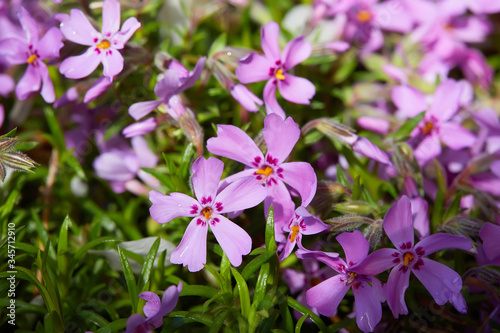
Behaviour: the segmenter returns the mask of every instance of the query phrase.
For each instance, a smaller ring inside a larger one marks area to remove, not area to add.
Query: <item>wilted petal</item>
[[[263,56],[255,53],[252,53],[239,61],[239,65],[235,72],[239,81],[244,84],[268,80],[271,76],[270,71],[274,64],[269,62],[270,61]]]
[[[120,22],[120,3],[115,0],[106,0],[103,2],[102,19],[102,27],[101,31],[104,38],[108,38],[110,37],[119,30]]]
[[[62,22],[60,26],[61,31],[65,38],[69,40],[78,44],[86,45],[90,46],[95,44],[94,39],[100,37],[100,35],[94,28],[81,10],[77,9],[71,9],[70,13],[70,17]]]
[[[197,224],[198,217],[190,222],[178,247],[172,252],[170,262],[176,264],[183,264],[184,268],[187,265],[190,272],[195,272],[201,270],[206,262],[206,251],[207,233],[208,227],[206,223],[201,224]]]
[[[279,44],[278,40],[280,27],[276,22],[269,22],[261,28],[261,42],[262,48],[266,57],[271,61],[281,61],[280,53]]]
[[[425,97],[420,91],[410,86],[395,86],[392,90],[391,95],[392,101],[405,116],[409,118],[414,117],[423,111],[427,110],[427,105]]]
[[[293,103],[309,105],[310,104],[310,100],[315,94],[315,86],[309,80],[286,73],[284,80],[278,80],[278,88],[283,98]]]
[[[341,279],[346,277],[342,274],[340,274],[328,279],[306,291],[306,297],[308,305],[316,307],[321,314],[329,317],[335,314],[338,307],[350,287],[347,286]]]
[[[394,206],[389,209],[384,219],[383,228],[390,239],[397,248],[401,248],[402,245],[405,244],[404,248],[407,248],[406,244],[409,242],[413,245],[414,239],[414,235],[413,224],[410,201],[407,196],[403,195]]]
[[[140,119],[148,114],[154,110],[162,104],[164,102],[161,100],[155,100],[153,101],[148,101],[135,103],[131,105],[128,111],[131,116],[136,120]]]
[[[458,150],[464,148],[473,146],[477,139],[474,134],[469,131],[459,124],[450,122],[446,122],[448,123],[441,124],[439,130],[439,136],[444,143],[450,148],[454,150]]]
[[[84,54],[67,58],[62,62],[59,68],[60,72],[68,78],[77,79],[85,77],[91,74],[97,67],[101,63],[102,53],[98,55],[92,46]]]
[[[345,253],[346,261],[349,266],[353,266],[361,262],[368,255],[369,249],[369,244],[363,235],[358,229],[353,232],[345,232],[337,236],[336,239],[342,247]]]
[[[39,42],[37,46],[37,52],[41,60],[52,58],[58,58],[60,49],[63,47],[62,39],[62,35],[59,29],[52,27],[47,32],[42,38]]]
[[[373,332],[376,326],[380,321],[382,317],[382,306],[374,292],[374,291],[368,283],[364,282],[357,287],[353,288],[355,303],[356,323],[359,328],[364,332]]]
[[[260,162],[264,160],[264,157],[262,153],[255,143],[244,131],[237,127],[232,125],[217,125],[217,137],[211,138],[207,141],[207,150],[213,154],[229,158],[249,166],[257,167],[259,165],[253,165],[256,157],[260,158]]]
[[[395,318],[398,318],[400,314],[406,315],[408,312],[404,297],[406,291],[409,285],[410,271],[409,269],[405,271],[399,268],[402,266],[397,266],[393,268],[389,276],[388,281],[385,288],[387,297],[387,302]]]
[[[383,248],[374,252],[369,255],[363,260],[352,267],[349,268],[357,273],[371,276],[375,276],[396,265],[394,261],[397,255],[399,255],[399,251],[389,248]]]
[[[251,250],[251,246],[252,242],[251,238],[246,231],[231,221],[221,215],[217,214],[213,217],[219,219],[220,222],[210,223],[210,227],[217,240],[217,241],[233,266],[237,267],[241,264],[243,255],[247,255]]]
[[[459,274],[447,266],[432,260],[426,258],[422,258],[424,264],[419,266],[418,270],[412,270],[415,275],[431,294],[438,305],[443,305],[453,297],[453,295],[461,291],[462,287],[462,280]]]
[[[316,192],[317,182],[317,178],[313,168],[309,163],[305,162],[292,162],[288,163],[284,163],[280,166],[283,170],[283,181],[289,185],[293,188],[300,194],[302,201],[302,206],[307,206],[312,200]]]
[[[267,192],[265,186],[253,176],[246,177],[236,180],[223,189],[217,196],[216,201],[222,203],[222,209],[219,213],[225,213],[238,211],[253,207],[257,205],[263,201],[267,195]]]
[[[454,235],[442,233],[436,233],[438,234],[433,234],[423,239],[415,245],[415,249],[421,247],[425,252],[426,256],[435,252],[445,249],[453,248],[465,250],[467,251],[472,249],[473,246],[470,240],[463,236]]]
[[[283,58],[283,67],[288,70],[305,60],[311,55],[312,49],[311,43],[305,40],[303,36],[293,39],[288,43],[283,51],[282,60]]]
[[[104,52],[106,54],[101,58],[103,65],[103,75],[112,78],[117,75],[122,71],[124,61],[123,57],[119,51],[110,48]]]
[[[278,164],[283,163],[290,153],[298,140],[300,136],[300,127],[293,121],[292,117],[288,117],[285,121],[279,115],[271,114],[264,119],[264,129],[261,131],[268,148],[267,154],[278,160]]]
[[[199,214],[199,203],[193,198],[181,193],[172,193],[168,196],[154,190],[149,192],[149,198],[153,205],[150,208],[150,214],[153,219],[154,220],[159,223],[166,223],[177,217],[191,216],[195,216]],[[193,206],[197,208],[195,213],[192,213],[194,210]]]
[[[41,80],[40,73],[35,66],[29,64],[23,76],[18,83],[16,87],[16,96],[21,100],[25,100],[32,92],[39,91],[41,84]]]
[[[203,202],[203,198],[211,197],[213,203],[217,194],[217,190],[224,168],[224,163],[220,160],[213,157],[206,159],[201,155],[192,165],[192,179],[194,192],[199,202]]]

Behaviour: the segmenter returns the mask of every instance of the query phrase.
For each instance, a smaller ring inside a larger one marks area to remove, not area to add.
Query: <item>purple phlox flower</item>
[[[182,291],[182,282],[179,282],[178,286],[173,285],[166,289],[162,297],[161,302],[158,295],[155,293],[147,291],[137,295],[147,302],[142,309],[146,317],[145,319],[141,314],[133,314],[127,321],[126,329],[125,333],[149,333],[153,329],[159,328],[163,323],[163,317],[175,308],[177,304],[180,292]]]
[[[83,101],[85,103],[89,103],[89,102],[94,100],[107,90],[112,84],[113,83],[113,79],[112,77],[102,76],[94,82],[94,84],[89,88],[85,94]]]
[[[146,120],[138,122],[135,123],[130,125],[123,129],[122,133],[126,138],[130,138],[136,136],[141,136],[150,133],[156,129],[158,125],[157,119],[153,117],[149,118],[146,119]]]
[[[47,66],[43,60],[59,57],[59,50],[63,47],[61,31],[54,27],[50,28],[43,37],[39,39],[38,25],[25,8],[21,7],[18,13],[19,20],[25,33],[25,39],[11,38],[0,40],[0,56],[8,65],[15,65],[26,64],[28,65],[25,73],[16,86],[16,95],[20,100],[24,100],[32,93],[40,90],[41,95],[47,103],[52,103],[55,99],[54,87],[50,78]]]
[[[245,84],[267,80],[263,93],[267,113],[278,113],[283,119],[286,117],[284,111],[278,103],[276,97],[276,88],[278,88],[283,98],[293,103],[310,105],[310,99],[315,95],[315,87],[309,80],[291,75],[288,71],[309,57],[313,48],[310,43],[304,40],[304,36],[295,38],[288,43],[281,54],[278,41],[280,26],[275,22],[268,22],[261,30],[261,42],[264,55],[253,53],[240,60],[239,66],[236,70],[236,74],[240,82]]]
[[[481,145],[485,142],[485,148],[486,152],[492,154],[500,150],[500,122],[498,114],[494,110],[490,108],[483,108],[471,114],[476,122],[480,127],[480,133],[485,133],[482,135],[480,134],[479,137],[481,137]]]
[[[2,104],[0,104],[0,130],[2,126],[5,118],[5,113],[4,108]]]
[[[405,88],[393,90],[393,100],[397,107],[403,112],[409,112],[409,117],[418,110],[422,111],[426,110],[423,119],[411,133],[410,143],[414,148],[414,155],[421,165],[425,164],[429,160],[437,156],[441,153],[441,141],[447,146],[454,150],[458,150],[475,145],[476,137],[471,132],[452,120],[459,109],[465,102],[465,96],[469,95],[463,93],[467,91],[466,85],[450,79],[443,82],[436,88],[431,105],[427,109],[427,102],[423,95],[416,90],[411,88]],[[411,107],[409,102],[412,102]]]
[[[15,82],[14,81],[9,75],[0,73],[0,95],[4,97],[5,97],[13,91],[15,86]]]
[[[141,169],[142,167],[147,168],[155,168],[158,162],[158,157],[151,150],[143,137],[137,136],[131,139],[132,148],[125,144],[120,140],[115,144],[107,144],[106,147],[101,148],[101,154],[94,160],[93,165],[97,175],[101,178],[107,180],[115,193],[121,193],[127,190],[137,195],[141,194],[146,195],[149,191],[144,185],[135,178],[138,177],[145,183],[153,188],[158,188],[160,185],[159,181],[151,175]]]
[[[330,227],[307,211],[305,207],[301,206],[296,209],[293,217],[287,225],[282,226],[282,230],[289,233],[284,248],[279,257],[279,260],[282,261],[290,255],[294,249],[296,244],[300,247],[302,247],[301,243],[302,235],[313,235],[328,230]]]
[[[365,129],[382,134],[386,134],[389,132],[390,126],[390,121],[384,118],[380,117],[364,116],[360,116],[357,120],[358,125]]]
[[[94,28],[81,10],[77,9],[72,9],[68,18],[63,20],[60,26],[61,31],[65,38],[75,43],[90,46],[83,55],[69,57],[62,62],[60,66],[60,72],[68,78],[77,79],[85,77],[91,74],[98,66],[101,62],[103,65],[103,75],[111,79],[122,71],[124,60],[119,50],[123,49],[128,41],[134,33],[141,25],[136,18],[132,17],[126,20],[123,24],[120,31],[120,2],[116,0],[106,0],[103,2],[102,23],[102,28],[100,33]]]
[[[370,275],[361,274],[356,270],[355,265],[359,263],[368,255],[369,249],[369,243],[358,229],[351,233],[345,232],[335,238],[345,251],[346,261],[340,258],[328,256],[318,251],[310,251],[298,250],[297,254],[299,258],[310,257],[314,257],[318,260],[323,262],[335,270],[338,274],[324,281],[313,287],[306,292],[307,303],[311,306],[316,307],[320,313],[326,316],[330,316],[334,315],[341,301],[352,286],[355,300],[356,323],[363,332],[372,332],[381,319],[382,315],[382,308],[381,303],[384,299],[382,285],[379,280]]]
[[[290,116],[284,121],[279,115],[271,114],[265,118],[262,133],[268,149],[265,157],[254,141],[240,128],[230,125],[218,125],[217,138],[210,138],[207,142],[207,150],[213,154],[223,156],[237,161],[246,165],[246,169],[227,178],[226,183],[245,176],[252,176],[265,186],[260,189],[266,196],[264,203],[266,213],[271,205],[273,205],[275,220],[276,236],[281,235],[283,225],[294,213],[295,206],[285,183],[298,192],[302,200],[302,206],[306,207],[312,200],[316,192],[317,180],[314,170],[308,162],[292,162],[284,163],[300,136],[300,129]]]
[[[244,109],[250,112],[256,112],[260,109],[257,107],[263,105],[263,101],[251,92],[246,86],[239,84],[235,84],[230,88],[230,92],[234,99],[238,101]]]
[[[480,237],[483,243],[482,248],[487,258],[492,261],[496,260],[500,260],[500,225],[496,225],[489,222],[487,222],[483,227],[480,232]]]
[[[164,72],[163,77],[156,85],[154,90],[156,95],[161,99],[158,100],[134,103],[129,109],[129,114],[136,120],[138,120],[150,113],[162,104],[168,105],[172,97],[193,86],[200,77],[204,67],[206,59],[206,57],[201,57],[198,61],[193,71],[189,72],[183,65],[176,61],[171,62],[168,69]],[[170,115],[175,119],[177,119],[177,114],[173,113]]]
[[[478,85],[486,91],[493,79],[494,70],[488,63],[486,58],[483,53],[475,49],[474,49],[464,47],[455,51],[452,58],[453,64],[460,66],[461,69],[464,75],[467,80]]]
[[[243,210],[257,205],[264,200],[265,194],[261,189],[263,185],[252,177],[244,177],[236,181],[219,191],[219,184],[224,166],[223,162],[213,157],[207,159],[200,157],[192,164],[192,177],[193,189],[196,199],[181,193],[172,193],[168,196],[155,191],[150,191],[150,199],[153,204],[150,209],[151,216],[157,223],[166,223],[177,217],[185,216],[193,218],[189,224],[179,245],[172,253],[170,259],[171,263],[187,265],[190,272],[200,271],[206,262],[206,253],[207,231],[209,225],[217,241],[233,266],[239,266],[242,261],[242,256],[248,254],[251,250],[251,239],[247,232],[221,214]]]
[[[421,237],[425,237],[429,236],[430,232],[429,220],[428,213],[428,205],[427,201],[420,196],[415,182],[413,179],[407,176],[404,181],[404,192],[410,199],[411,206],[412,212],[412,216],[414,223],[414,227],[418,232]]]
[[[442,249],[455,248],[466,250],[472,249],[472,242],[465,237],[441,233],[434,234],[424,238],[414,245],[414,232],[410,199],[406,196],[402,196],[395,205],[388,210],[383,223],[383,227],[387,235],[397,249],[386,248],[380,249],[371,254],[354,268],[359,274],[376,275],[392,267],[385,289],[389,307],[396,318],[401,314],[407,314],[408,310],[404,300],[404,295],[409,284],[410,272],[411,270],[430,293],[438,305],[444,305],[449,300],[459,312],[466,313],[467,307],[461,293],[462,285],[462,280],[459,274],[447,266],[425,257]]]
[[[496,13],[500,12],[500,2],[495,1],[483,0],[464,0],[464,1],[467,5],[467,6],[473,13],[478,14],[487,14]]]

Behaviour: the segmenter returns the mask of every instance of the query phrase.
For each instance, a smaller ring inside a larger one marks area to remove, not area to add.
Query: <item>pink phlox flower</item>
[[[181,193],[171,193],[167,196],[156,191],[150,191],[150,199],[153,204],[150,209],[151,216],[157,223],[166,223],[177,217],[193,217],[187,228],[179,246],[172,252],[170,262],[188,267],[189,271],[193,272],[201,270],[206,262],[206,253],[207,231],[209,226],[221,247],[233,266],[239,266],[242,261],[242,256],[248,254],[251,250],[251,239],[246,231],[222,215],[231,212],[240,211],[255,206],[264,200],[265,194],[261,189],[263,185],[252,177],[244,177],[232,183],[220,191],[219,184],[224,166],[223,162],[213,157],[207,159],[200,157],[192,164],[192,177],[193,189],[196,199]]]
[[[137,295],[147,302],[142,309],[146,317],[145,319],[141,314],[133,314],[127,321],[126,329],[125,333],[150,333],[152,329],[159,328],[163,323],[163,317],[174,309],[177,304],[180,292],[182,291],[182,282],[179,282],[179,286],[171,286],[164,291],[161,301],[158,295],[155,293],[147,291]]]
[[[295,210],[295,214],[290,220],[290,222],[282,227],[282,230],[289,233],[284,248],[279,257],[279,260],[282,261],[290,255],[294,249],[296,244],[301,247],[301,243],[302,235],[313,235],[328,230],[330,227],[323,222],[318,218],[309,213],[305,207],[301,206]]]
[[[284,111],[278,103],[276,97],[276,88],[278,88],[283,98],[293,103],[310,105],[310,99],[315,95],[315,87],[309,80],[291,75],[288,71],[309,57],[313,48],[310,43],[304,40],[304,36],[295,38],[288,43],[281,54],[278,41],[279,33],[279,25],[275,22],[268,22],[261,30],[261,42],[264,55],[260,55],[256,53],[252,53],[240,60],[239,66],[236,70],[236,74],[240,82],[245,84],[262,81],[267,81],[263,92],[267,113],[278,113],[283,119],[286,117]]]
[[[61,32],[55,27],[50,28],[43,37],[39,39],[38,25],[25,8],[21,7],[18,13],[19,20],[25,33],[25,39],[22,39],[13,37],[0,40],[0,55],[5,63],[12,65],[28,64],[25,74],[16,85],[16,96],[21,100],[28,98],[30,94],[40,90],[41,95],[47,103],[52,103],[55,99],[55,94],[53,84],[50,78],[48,68],[43,60],[59,57],[59,52],[63,45]]]
[[[213,154],[229,158],[246,165],[246,169],[225,179],[227,183],[246,176],[252,176],[265,186],[260,189],[266,196],[264,203],[266,213],[272,204],[274,210],[277,241],[285,241],[277,237],[282,234],[282,226],[294,213],[295,205],[285,184],[289,185],[298,192],[302,200],[302,206],[306,207],[310,203],[316,192],[317,180],[314,170],[308,162],[285,162],[299,138],[301,130],[291,117],[284,120],[277,114],[269,114],[265,119],[262,133],[268,149],[265,157],[254,141],[240,128],[230,125],[217,125],[217,137],[207,140],[207,150]]]
[[[410,199],[412,211],[412,216],[414,223],[414,227],[418,232],[420,237],[427,237],[430,233],[430,229],[428,213],[428,204],[426,200],[420,196],[415,182],[413,179],[407,176],[404,181],[404,192]]]
[[[346,232],[336,237],[345,252],[346,262],[342,259],[320,251],[309,251],[304,249],[300,249],[296,251],[298,258],[314,258],[323,262],[339,273],[328,279],[309,289],[306,293],[307,303],[311,306],[316,307],[321,314],[329,317],[335,314],[340,303],[350,288],[353,290],[355,301],[356,322],[359,328],[364,332],[372,332],[381,319],[382,315],[382,308],[381,303],[384,299],[383,290],[382,285],[378,279],[369,274],[362,274],[354,267],[368,256],[369,248],[369,244],[360,231],[356,230],[351,233]]]
[[[124,60],[119,50],[123,49],[128,41],[134,33],[141,25],[136,18],[132,17],[126,20],[123,24],[120,31],[120,2],[116,0],[107,0],[103,1],[102,26],[101,32],[96,31],[82,11],[78,9],[71,9],[69,17],[63,20],[60,26],[61,31],[65,38],[75,43],[90,46],[83,55],[69,57],[62,62],[60,66],[60,72],[68,78],[77,79],[85,77],[91,74],[98,66],[101,62],[103,65],[103,75],[111,79],[122,71]]]
[[[167,111],[174,119],[178,119],[181,115],[177,112],[175,112],[175,106],[171,104],[180,102],[179,98],[171,100],[171,99],[183,91],[188,89],[194,85],[201,75],[206,61],[206,57],[201,57],[198,61],[193,71],[189,72],[182,64],[174,60],[170,64],[168,69],[164,72],[163,77],[156,85],[154,90],[156,95],[160,98],[159,100],[140,102],[131,105],[129,109],[129,114],[136,120],[138,120],[150,113],[162,104],[163,104],[167,107]]]
[[[444,249],[453,248],[468,250],[472,249],[472,242],[465,237],[441,233],[434,234],[424,238],[419,242],[415,244],[411,205],[408,196],[402,196],[395,205],[388,210],[383,223],[383,227],[387,235],[397,249],[386,248],[380,249],[372,253],[353,268],[358,273],[374,276],[392,267],[385,289],[388,304],[395,318],[402,314],[407,314],[408,310],[405,303],[404,294],[409,285],[410,272],[411,270],[430,293],[438,305],[443,305],[449,301],[460,313],[466,313],[467,307],[461,293],[462,285],[462,280],[459,274],[447,266],[425,257],[433,253]]]

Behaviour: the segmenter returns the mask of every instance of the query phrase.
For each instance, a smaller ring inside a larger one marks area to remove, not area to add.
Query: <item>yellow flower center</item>
[[[348,272],[349,277],[350,276],[348,280],[348,283],[352,283],[354,280],[358,275],[357,273],[353,272]]]
[[[372,14],[367,10],[362,10],[358,12],[356,16],[357,21],[361,23],[365,23],[369,22],[372,18]]]
[[[294,242],[299,232],[300,228],[299,226],[293,226],[291,227],[292,233],[290,238],[291,242]]]
[[[99,44],[95,45],[98,47],[96,48],[102,49],[106,49],[110,47],[111,43],[107,40],[102,40]]]
[[[282,69],[278,69],[275,74],[275,77],[280,80],[284,80],[285,78],[284,73],[283,75],[283,71]]]
[[[430,133],[434,127],[434,124],[432,123],[433,122],[427,121],[422,129],[422,134],[426,135]]]
[[[207,221],[210,217],[211,219],[211,213],[213,212],[212,208],[208,207],[204,207],[206,208],[203,208],[201,212],[205,217],[205,218]]]
[[[27,63],[30,64],[34,62],[37,58],[38,57],[34,54],[33,54],[27,59]]]
[[[406,252],[403,256],[404,266],[408,266],[410,262],[414,259],[414,255],[412,253],[408,252]]]
[[[264,175],[264,177],[268,177],[273,171],[273,170],[270,166],[266,166],[265,169],[258,169],[256,172],[256,174]]]

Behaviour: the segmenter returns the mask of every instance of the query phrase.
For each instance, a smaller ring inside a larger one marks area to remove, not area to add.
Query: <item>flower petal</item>
[[[243,85],[237,84],[231,88],[230,92],[234,99],[237,100],[244,109],[250,112],[257,112],[259,109],[257,105],[263,105],[263,101],[255,95]]]
[[[480,232],[480,237],[483,242],[483,248],[484,252],[488,259],[492,260],[498,256],[500,256],[500,226],[487,222],[483,227]]]
[[[71,9],[69,18],[61,23],[60,27],[61,31],[65,38],[75,43],[90,46],[95,44],[94,38],[100,39],[100,35],[94,28],[81,10],[77,9]]]
[[[177,304],[180,293],[182,289],[182,282],[179,282],[178,286],[173,285],[166,289],[162,296],[161,305],[156,314],[151,317],[147,319],[148,324],[152,325],[152,328],[156,328],[160,327],[163,323],[163,317],[168,313],[174,309]]]
[[[45,101],[45,102],[49,103],[53,103],[55,100],[55,93],[53,84],[51,78],[50,78],[48,69],[45,63],[41,61],[38,64],[38,70],[42,80],[42,84],[41,95]]]
[[[239,61],[239,65],[235,72],[237,77],[240,82],[245,84],[250,83],[268,80],[272,75],[271,68],[275,65],[263,56],[255,53],[250,53],[249,55]]]
[[[290,186],[296,190],[300,194],[302,201],[302,206],[307,206],[312,200],[316,192],[317,182],[317,178],[313,168],[309,163],[305,162],[292,162],[288,163],[284,163],[280,166],[283,170],[283,181]]]
[[[286,119],[286,114],[279,104],[277,100],[276,93],[276,80],[271,78],[266,84],[264,88],[263,94],[267,115],[275,113],[279,115],[282,119]]]
[[[131,138],[131,137],[144,135],[149,133],[156,129],[157,125],[156,119],[152,117],[151,118],[147,118],[146,120],[132,124],[123,129],[122,134],[127,138]]]
[[[423,94],[418,90],[410,86],[396,86],[392,88],[391,97],[393,102],[399,110],[401,112],[407,117],[410,118],[415,116],[427,109],[427,103]]]
[[[316,234],[331,228],[332,227],[326,224],[318,218],[307,211],[305,207],[299,206],[295,211],[295,213],[303,218],[304,224],[301,229],[300,232],[305,235],[311,235]]]
[[[106,0],[103,2],[102,17],[102,27],[101,32],[104,38],[109,38],[115,33],[119,30],[120,24],[121,15],[120,10],[120,3],[115,0]]]
[[[462,287],[462,280],[460,275],[446,265],[437,262],[426,258],[422,258],[424,264],[419,266],[419,270],[413,269],[412,270],[414,274],[431,294],[438,305],[443,305],[448,301],[452,299],[455,294],[461,291]]]
[[[154,110],[162,104],[164,102],[161,100],[156,100],[152,101],[148,101],[135,103],[131,105],[128,111],[130,115],[131,116],[136,120],[138,120],[142,118]]]
[[[92,101],[98,97],[103,93],[112,85],[113,81],[113,79],[105,76],[102,76],[94,82],[94,84],[89,88],[85,94],[83,101],[85,103]]]
[[[141,27],[141,25],[137,20],[135,17],[130,17],[124,22],[120,31],[114,35],[112,42],[114,47],[117,49],[123,49],[126,43],[131,37],[135,32],[135,31]]]
[[[135,136],[137,137],[132,138],[131,143],[134,152],[137,156],[139,163],[140,167],[151,168],[157,167],[158,160],[158,156],[150,150],[148,143],[144,138],[140,136]]]
[[[293,39],[288,43],[283,51],[282,57],[283,61],[283,67],[288,70],[305,60],[311,55],[312,49],[311,43],[305,40],[304,41],[305,36],[301,36]]]
[[[436,119],[443,121],[449,120],[458,110],[460,103],[462,88],[462,86],[458,85],[457,82],[451,79],[448,79],[440,84],[436,89],[433,99],[432,105],[428,111],[428,115],[432,116]]]
[[[382,307],[379,301],[377,296],[374,292],[373,288],[366,282],[362,282],[359,286],[353,288],[355,303],[356,323],[359,328],[364,332],[373,332],[376,326],[380,321],[382,317]]]
[[[210,227],[217,240],[217,241],[233,266],[237,267],[241,264],[243,255],[247,255],[251,251],[252,239],[245,230],[223,216],[218,214],[213,216],[219,220],[219,222],[210,222]]]
[[[346,261],[349,267],[357,264],[367,257],[369,250],[369,243],[363,235],[358,229],[353,232],[345,232],[335,237],[342,247],[345,253]]]
[[[106,54],[102,56],[103,70],[103,75],[112,78],[117,75],[122,71],[124,61],[123,57],[120,52],[114,49],[110,48],[104,52]]]
[[[22,27],[26,35],[28,44],[36,46],[38,42],[38,36],[39,38],[38,29],[38,25],[29,12],[25,8],[21,6],[19,11],[17,14]]]
[[[112,181],[127,181],[135,178],[136,173],[139,169],[138,161],[136,156],[130,152],[114,150],[115,151],[106,152],[100,155],[94,160],[93,165],[97,175],[101,178]]]
[[[388,155],[377,146],[364,137],[358,137],[358,139],[353,143],[352,147],[354,151],[367,157],[371,159],[387,165],[391,165],[390,159],[389,159]]]
[[[184,268],[187,265],[190,272],[195,272],[201,270],[206,262],[206,249],[208,225],[206,223],[198,224],[197,223],[198,218],[194,218],[189,224],[179,245],[171,254],[170,262],[174,264],[183,264]]]
[[[213,157],[206,159],[201,155],[192,165],[192,174],[193,190],[199,202],[203,202],[203,198],[211,197],[214,202],[217,193],[217,189],[224,169],[224,163],[220,160]]]
[[[271,155],[273,159],[277,159],[279,164],[283,163],[290,153],[300,137],[300,127],[293,121],[292,117],[288,117],[285,121],[279,115],[271,114],[264,119],[264,129],[261,131],[268,148],[267,155]]]
[[[191,216],[195,216],[199,214],[199,203],[193,198],[181,193],[172,193],[168,196],[154,190],[149,192],[149,198],[152,203],[150,210],[150,214],[153,219],[154,220],[159,223],[166,223],[177,217]],[[197,208],[196,213],[192,213],[195,205]]]
[[[217,137],[211,138],[207,141],[207,149],[210,153],[232,159],[249,166],[256,167],[260,161],[264,161],[264,156],[253,140],[244,131],[237,127],[232,125],[217,125]],[[259,161],[255,166],[256,158],[258,157]]]
[[[440,155],[441,151],[441,143],[438,136],[435,132],[431,132],[430,134],[426,136],[414,150],[414,155],[418,162],[422,165],[433,158]]]
[[[16,95],[20,100],[24,100],[29,97],[32,92],[40,91],[41,81],[40,73],[35,66],[29,64],[23,76],[18,83],[16,87]]]
[[[400,249],[403,244],[405,249],[409,247],[405,244],[409,242],[413,245],[414,239],[414,235],[413,224],[410,201],[407,196],[403,195],[396,204],[389,209],[383,221],[383,227],[386,233],[396,247],[396,248]]]
[[[161,305],[161,301],[159,297],[156,293],[148,291],[139,294],[138,297],[146,301],[146,303],[143,308],[143,311],[147,318],[151,317],[158,313],[160,309]]]
[[[350,268],[354,272],[370,276],[374,276],[379,274],[396,265],[394,260],[398,254],[399,256],[399,251],[389,248],[383,248],[374,252],[369,255],[363,260]],[[347,253],[346,256],[347,259]]]
[[[318,308],[319,313],[329,317],[335,314],[338,307],[350,287],[349,287],[341,280],[344,276],[343,273],[330,278],[311,288],[306,293],[306,297],[308,305]]]
[[[435,252],[445,249],[454,248],[461,249],[466,251],[471,250],[473,246],[470,240],[463,236],[454,235],[442,233],[436,233],[438,234],[433,234],[423,239],[415,245],[415,249],[421,247],[425,252],[426,256]]]
[[[30,53],[28,46],[26,43],[18,39],[12,38],[0,40],[0,55],[2,58],[2,63],[4,62],[9,65],[13,65],[26,64]]]
[[[393,268],[389,276],[388,281],[385,288],[387,297],[387,302],[395,318],[398,318],[400,314],[406,315],[408,312],[404,297],[406,291],[409,285],[410,270],[399,269],[403,266],[399,265]]]
[[[10,76],[6,74],[0,73],[0,95],[4,97],[5,97],[14,89],[15,85],[15,84],[14,80]]]
[[[276,22],[269,22],[261,28],[261,42],[262,48],[267,59],[271,60],[276,62],[281,60],[280,53],[279,44],[278,40],[280,27]]]
[[[40,40],[36,48],[40,59],[42,60],[50,58],[58,58],[60,49],[63,47],[62,39],[62,35],[59,29],[55,27],[51,27],[47,32]]]
[[[264,201],[264,211],[266,215],[271,205],[273,206],[274,215],[275,223],[275,230],[277,234],[281,234],[283,225],[288,222],[292,217],[294,213],[295,205],[291,198],[289,191],[281,180],[276,182],[278,183],[266,186],[267,192],[267,196]]]
[[[448,122],[447,123],[441,124],[439,128],[439,136],[445,145],[454,150],[459,150],[463,148],[470,147],[474,145],[477,139],[472,132],[466,129],[461,125],[456,123]]]
[[[142,330],[147,332],[146,320],[142,315],[138,314],[133,314],[128,318],[126,326],[126,330],[125,333],[135,333],[141,330],[142,328]]]
[[[217,193],[216,201],[222,203],[222,210],[218,213],[225,213],[238,211],[253,207],[262,202],[267,197],[267,191],[265,186],[253,176],[241,178],[233,182],[226,187],[218,194]]]
[[[93,47],[90,47],[84,54],[67,58],[62,62],[59,68],[60,72],[68,78],[77,79],[85,77],[91,74],[97,67],[100,63],[103,56],[103,54],[97,54]]]
[[[291,294],[295,294],[300,291],[305,287],[307,279],[306,276],[307,275],[303,272],[296,271],[294,270],[289,268],[285,268],[284,270],[283,268],[282,276],[287,285],[289,286]]]
[[[291,102],[298,104],[310,105],[310,100],[315,94],[315,86],[309,80],[286,73],[284,80],[278,80],[278,88],[283,98]]]

